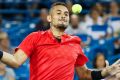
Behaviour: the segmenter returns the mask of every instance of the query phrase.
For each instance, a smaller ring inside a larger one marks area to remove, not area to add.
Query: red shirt
[[[86,56],[84,55],[80,46],[80,39],[78,37],[72,36],[66,34],[62,35],[60,44],[55,38],[54,38],[51,31],[49,29],[48,31],[38,32],[34,32],[27,36],[22,42],[19,46],[18,48],[22,49],[25,53],[30,59],[30,80],[73,80],[74,74],[74,69],[75,65],[78,66],[83,66],[87,61],[88,60]]]

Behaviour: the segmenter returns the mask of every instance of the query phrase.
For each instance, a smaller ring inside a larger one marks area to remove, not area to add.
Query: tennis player
[[[77,37],[75,36],[71,36],[64,33],[64,32],[67,27],[69,23],[69,12],[66,6],[66,4],[59,2],[55,3],[54,3],[51,8],[48,16],[47,19],[50,23],[51,28],[49,29],[51,30],[34,32],[28,35],[16,49],[16,52],[12,55],[6,52],[2,51],[0,51],[0,57],[1,61],[12,67],[13,67],[17,68],[25,62],[27,58],[30,58],[30,80],[73,80],[74,74],[74,70],[76,67],[77,72],[82,80],[85,79],[90,79],[97,80],[102,79],[107,76],[113,71],[118,70],[120,69],[120,65],[118,63],[113,66],[110,66],[104,69],[99,71],[91,70],[88,69],[84,66],[88,60],[86,56],[84,54],[79,44],[81,40]]]

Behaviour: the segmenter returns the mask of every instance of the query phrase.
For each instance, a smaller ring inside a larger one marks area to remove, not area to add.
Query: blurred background
[[[4,50],[4,51],[12,53],[14,52],[14,48],[18,46],[21,42],[29,33],[40,30],[40,31],[47,30],[50,28],[49,24],[47,21],[46,17],[48,14],[50,7],[52,3],[60,1],[60,2],[64,2],[67,4],[68,8],[70,11],[70,24],[66,30],[64,31],[67,33],[72,35],[76,35],[80,37],[82,41],[80,45],[82,46],[84,52],[87,56],[89,58],[89,62],[87,63],[87,67],[92,69],[95,68],[100,69],[105,67],[108,65],[110,65],[118,59],[120,58],[120,0],[43,0],[0,0],[0,50]],[[20,68],[16,69],[11,68],[8,66],[0,62],[0,80],[29,80],[29,58]],[[82,5],[83,9],[81,13],[79,14],[72,14],[71,9],[72,5],[76,3]],[[73,80],[78,80],[78,78],[76,74],[75,75],[75,79]],[[115,79],[110,79],[113,80]]]

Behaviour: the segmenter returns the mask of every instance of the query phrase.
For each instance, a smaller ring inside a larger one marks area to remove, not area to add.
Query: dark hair
[[[100,53],[98,53],[93,61],[93,68],[97,68],[96,62],[99,56],[102,56],[100,55],[104,56],[104,60],[105,58],[104,54]],[[106,66],[106,61],[104,66],[105,68]]]
[[[50,13],[52,9],[56,6],[60,5],[64,6],[68,9],[67,5],[65,3],[61,2],[57,2],[53,4],[52,5],[49,12]]]
[[[53,4],[52,4],[51,8],[52,8],[59,5],[65,6],[67,9],[67,5],[63,2],[57,2]]]

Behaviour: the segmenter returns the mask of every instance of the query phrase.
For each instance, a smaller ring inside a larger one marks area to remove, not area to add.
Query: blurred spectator
[[[0,63],[0,80],[15,80],[15,75],[14,71],[10,68],[7,68],[5,64],[1,62]]]
[[[79,15],[73,14],[70,16],[70,25],[68,27],[65,31],[67,33],[71,35],[82,34],[86,34],[87,32],[86,26],[85,25],[83,26],[82,27],[83,23],[81,26],[80,22],[80,18]]]
[[[101,3],[96,3],[94,7],[94,9],[96,9],[101,17],[105,16],[103,15],[105,14],[103,8],[104,10],[104,8]]]
[[[37,10],[38,6],[38,3],[36,2],[30,4],[29,5],[28,3],[27,8],[29,12],[29,17],[27,14],[28,18],[34,18],[35,16],[35,15],[34,11]]]
[[[101,70],[102,69],[108,66],[109,66],[109,62],[107,61],[106,60],[105,55],[104,57],[103,53],[98,53],[95,58],[93,62],[93,68]],[[120,79],[116,79],[114,75],[110,76],[107,77],[107,78],[101,80],[118,80]]]
[[[95,58],[93,62],[93,68],[100,69],[104,68],[105,67],[106,67],[105,57],[102,53],[98,53]]]
[[[110,5],[110,16],[119,16],[119,7],[117,3],[118,2],[111,2]]]
[[[98,11],[99,10],[93,9],[92,9],[90,13],[91,14],[86,15],[85,20],[87,25],[90,26],[95,25],[93,24],[103,25],[103,20]]]
[[[101,25],[105,24],[103,23],[103,19],[99,14],[98,10],[94,9],[92,9],[90,14],[88,15],[86,15],[85,19],[87,27],[88,25],[87,34],[89,35],[94,39],[98,39],[104,36],[105,34],[105,32],[101,31],[103,32],[99,31],[93,31],[93,26],[97,25],[95,26],[98,27],[106,27]]]
[[[105,20],[110,27],[112,27],[114,32],[120,32],[120,21],[119,8],[118,4],[115,2],[111,2],[110,5],[110,11],[109,16],[108,14],[105,18]]]
[[[47,20],[48,10],[47,8],[42,8],[40,12],[40,20],[36,27],[36,29],[42,31],[46,30],[50,28],[49,23]]]
[[[79,34],[81,30],[80,31],[80,26],[79,22],[80,24],[79,16],[74,14],[73,13],[70,17],[70,25],[68,27],[65,32],[72,35],[75,34],[73,35],[78,34]]]
[[[12,53],[13,50],[10,48],[10,44],[9,39],[7,33],[3,32],[0,32],[0,50],[3,50],[7,52]]]

